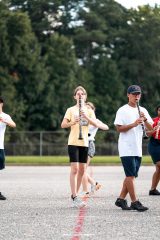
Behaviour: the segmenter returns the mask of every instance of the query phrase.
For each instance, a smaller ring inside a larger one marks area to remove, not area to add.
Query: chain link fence
[[[5,137],[5,150],[7,155],[18,156],[50,156],[67,155],[67,144],[69,132],[68,130],[62,130],[60,131],[7,131]],[[118,132],[110,130],[108,131],[103,131],[99,130],[96,136],[96,155],[118,155],[117,143],[118,141]],[[148,156],[147,147],[148,139],[143,142],[143,154]]]

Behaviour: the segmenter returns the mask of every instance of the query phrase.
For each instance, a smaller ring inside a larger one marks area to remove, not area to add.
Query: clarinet
[[[81,126],[82,122],[82,113],[81,115],[82,107],[82,99],[80,94],[79,96],[79,135],[78,139],[81,140],[83,139],[82,130],[82,124]]]
[[[143,135],[143,139],[148,139],[148,137],[145,130],[144,124],[142,122],[141,127],[142,125]],[[137,101],[136,103],[139,115],[140,118],[141,116],[140,111],[139,102]]]

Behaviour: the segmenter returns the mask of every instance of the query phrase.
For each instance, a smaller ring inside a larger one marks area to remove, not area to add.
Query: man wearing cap
[[[8,114],[4,113],[2,109],[3,109],[3,107],[4,101],[2,97],[0,97],[0,170],[4,169],[5,167],[5,160],[4,143],[4,136],[6,128],[6,124],[7,125],[14,128],[16,127],[16,124],[15,123]],[[6,200],[6,197],[1,194],[1,191],[0,193],[0,200]]]
[[[118,109],[114,123],[119,134],[118,146],[119,154],[124,170],[126,176],[124,180],[122,189],[119,198],[116,199],[115,205],[122,208],[122,210],[136,210],[141,212],[149,209],[141,204],[142,203],[137,199],[135,191],[134,181],[138,174],[139,168],[141,164],[142,152],[142,144],[143,128],[150,130],[152,130],[152,125],[153,121],[148,112],[144,107],[140,107],[140,114],[137,107],[137,103],[138,103],[141,97],[141,88],[136,85],[130,85],[127,91],[128,103]],[[131,200],[131,205],[130,208],[127,204],[127,200],[125,199],[128,193],[129,193]]]

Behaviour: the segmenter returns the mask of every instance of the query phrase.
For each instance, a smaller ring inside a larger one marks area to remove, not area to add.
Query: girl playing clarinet
[[[85,204],[77,195],[78,192],[81,185],[82,179],[86,166],[88,154],[88,128],[89,124],[91,124],[95,126],[97,126],[96,122],[96,118],[93,110],[92,109],[88,109],[86,105],[85,104],[87,97],[87,93],[85,89],[81,86],[78,86],[74,91],[74,98],[76,101],[76,105],[73,106],[67,109],[63,120],[61,124],[62,129],[63,128],[71,128],[68,141],[68,152],[70,160],[71,166],[70,176],[71,198],[74,207],[81,207],[85,206]]]

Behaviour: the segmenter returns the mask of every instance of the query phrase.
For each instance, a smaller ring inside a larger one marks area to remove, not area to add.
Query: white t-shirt
[[[0,149],[4,149],[4,136],[6,128],[6,123],[4,123],[0,121]],[[0,115],[3,119],[7,120],[11,120],[11,118],[7,113],[6,115],[3,111]]]
[[[127,156],[137,156],[141,157],[142,155],[142,140],[143,132],[141,124],[136,127],[134,127],[127,131],[126,132],[122,132],[119,134],[118,147],[120,157]],[[131,124],[136,121],[139,117],[138,109],[130,106],[127,104],[118,109],[114,123],[116,125],[126,125]],[[154,122],[153,121],[148,112],[145,108],[141,107],[140,106],[140,111],[144,113],[146,118],[147,118],[147,121],[152,124]]]
[[[91,141],[95,141],[95,136],[98,130],[98,128],[92,125],[89,125],[89,135],[88,140]]]

